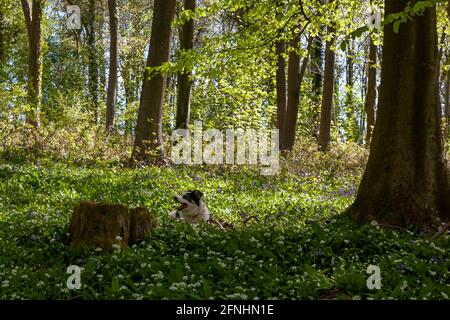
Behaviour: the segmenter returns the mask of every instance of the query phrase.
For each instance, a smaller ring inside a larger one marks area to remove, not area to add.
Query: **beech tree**
[[[187,128],[189,124],[190,112],[190,102],[192,81],[191,79],[192,72],[188,70],[184,70],[178,74],[178,88],[177,105],[176,124],[176,128]],[[194,46],[194,21],[192,18],[184,22],[180,32],[180,50],[192,50]],[[194,11],[196,7],[196,0],[184,0],[184,9]]]
[[[99,110],[100,88],[100,78],[99,57],[97,43],[97,29],[96,16],[97,12],[96,7],[96,0],[89,0],[88,6],[87,23],[86,29],[87,31],[88,60],[88,89],[90,101],[91,109],[94,113],[94,121],[97,125],[100,121],[99,116]]]
[[[163,158],[164,152],[162,142],[162,111],[165,87],[166,85],[166,76],[158,67],[169,61],[172,31],[171,24],[174,17],[176,5],[176,0],[155,0],[154,3],[151,37],[143,83],[137,122],[132,160],[139,162],[157,162]]]
[[[323,94],[321,112],[319,136],[319,146],[320,150],[324,151],[328,149],[330,141],[331,135],[331,121],[334,96],[335,72],[335,54],[332,48],[334,41],[334,35],[331,40],[326,42],[325,53],[325,62],[323,84]],[[333,27],[328,27],[328,32],[332,35],[335,31]]]
[[[385,24],[380,94],[378,106],[377,119],[374,130],[370,156],[355,200],[350,210],[357,221],[373,219],[386,224],[403,227],[413,226],[425,230],[437,224],[439,219],[450,220],[450,192],[441,131],[441,116],[438,105],[436,76],[437,54],[436,5],[430,8],[426,8],[422,14],[399,24]],[[409,0],[390,1],[385,0],[385,15],[403,13]],[[420,1],[411,1],[413,5]]]
[[[36,127],[40,127],[40,119],[42,75],[42,14],[45,0],[32,0],[30,9],[30,4],[28,0],[21,0],[22,8],[26,24],[28,39],[28,101],[30,109],[27,113],[26,122]]]
[[[117,88],[118,58],[118,28],[117,5],[116,0],[108,0],[109,19],[110,39],[109,75],[108,80],[107,98],[106,105],[107,109],[106,116],[106,130],[111,132],[114,128],[115,120],[116,98]]]
[[[366,146],[369,146],[372,137],[372,133],[373,127],[375,123],[375,111],[376,99],[377,71],[376,67],[377,59],[377,47],[369,35],[369,58],[367,63],[368,65],[368,74],[367,91],[364,105],[367,117],[366,134]]]

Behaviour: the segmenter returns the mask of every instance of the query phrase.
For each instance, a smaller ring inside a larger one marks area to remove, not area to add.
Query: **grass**
[[[318,170],[313,174],[294,174],[285,172],[273,177],[264,177],[249,169],[228,171],[195,167],[124,169],[117,165],[100,164],[88,165],[38,160],[33,163],[8,163],[0,165],[0,299],[300,299],[447,299],[450,295],[450,236],[446,234],[436,240],[407,232],[384,229],[375,224],[355,225],[351,219],[340,214],[353,201],[360,173],[332,173],[328,170]],[[70,253],[67,249],[69,221],[74,205],[82,200],[121,203],[132,207],[144,205],[154,213],[160,224],[142,244],[109,254],[93,251],[88,254]],[[167,213],[175,207],[172,195],[197,187],[205,193],[207,204],[214,216],[233,222],[238,226],[236,230],[224,232],[207,225],[192,226],[168,220]],[[82,269],[80,290],[69,290],[66,286],[68,265],[79,265]],[[379,265],[382,277],[380,290],[369,290],[366,285],[368,265]],[[251,216],[256,217],[243,226],[242,219]]]

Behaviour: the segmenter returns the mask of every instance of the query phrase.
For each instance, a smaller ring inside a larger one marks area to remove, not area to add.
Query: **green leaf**
[[[115,275],[112,279],[111,286],[112,291],[114,292],[118,292],[119,290],[119,284],[118,280],[116,276]]]
[[[350,32],[350,36],[354,39],[360,37],[364,32],[368,31],[368,26],[364,26],[362,27],[361,27],[357,29],[351,33]]]
[[[393,27],[393,31],[396,33],[398,33],[400,25],[401,22],[397,20],[397,21],[394,22]]]

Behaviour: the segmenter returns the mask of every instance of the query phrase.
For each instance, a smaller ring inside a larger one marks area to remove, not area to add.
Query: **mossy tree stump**
[[[128,242],[131,244],[136,243],[142,241],[145,237],[151,230],[157,226],[156,221],[152,216],[147,209],[142,207],[137,207],[139,208],[130,209],[130,219],[129,238]]]
[[[156,227],[156,221],[146,208],[141,208],[129,209],[125,206],[118,204],[100,204],[92,202],[82,202],[75,207],[72,218],[69,230],[71,237],[71,241],[69,245],[70,249],[91,247],[100,248],[106,251],[110,251],[113,244],[119,244],[122,249],[128,244],[130,245],[144,239],[151,229]],[[118,240],[118,235],[121,240]]]

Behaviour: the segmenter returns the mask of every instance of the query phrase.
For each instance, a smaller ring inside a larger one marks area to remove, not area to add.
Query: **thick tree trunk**
[[[319,133],[319,149],[323,151],[327,150],[329,146],[331,134],[331,120],[333,104],[334,89],[335,77],[335,54],[331,47],[334,43],[334,39],[326,43],[325,56],[324,82],[323,85],[323,94],[321,112],[320,130]],[[332,27],[328,27],[328,33],[334,33],[335,31]]]
[[[31,9],[28,0],[21,0],[22,7],[25,19],[27,29],[29,49],[28,56],[28,101],[30,109],[26,115],[26,122],[36,127],[40,126],[41,93],[42,79],[42,12],[45,0],[33,0]]]
[[[284,56],[286,48],[285,47],[285,40],[278,40],[275,45],[277,61],[276,74],[276,83],[277,105],[277,129],[282,130],[283,128],[283,123],[286,112],[287,105],[286,90],[286,61]]]
[[[376,68],[377,58],[377,48],[370,37],[369,52],[368,69],[368,73],[367,92],[365,100],[365,109],[367,117],[366,134],[366,146],[368,147],[370,144],[372,135],[373,127],[375,123],[375,116],[376,94],[376,76],[377,72]]]
[[[411,21],[401,24],[398,34],[393,31],[393,25],[389,24],[384,27],[384,39],[380,97],[370,154],[366,169],[351,211],[358,221],[375,219],[379,222],[402,227],[414,226],[423,230],[437,223],[437,217],[450,221],[450,194],[440,126],[441,117],[437,100],[436,68],[437,58],[436,7],[426,9],[424,15],[416,17]],[[405,0],[391,1],[385,0],[385,15],[402,12],[409,1]]]
[[[117,88],[118,66],[118,28],[117,5],[116,0],[108,0],[109,17],[110,37],[110,54],[109,73],[107,95],[106,129],[107,132],[110,132],[114,130],[115,119],[116,99]]]
[[[280,149],[283,151],[290,150],[290,141],[293,140],[291,136],[292,132],[292,128],[294,128],[294,139],[295,137],[295,124],[297,116],[300,91],[300,81],[299,77],[300,71],[300,57],[298,52],[300,45],[300,35],[295,35],[293,39],[290,42],[291,49],[288,55],[288,68],[287,91],[287,105],[286,112],[284,116],[280,145]]]
[[[166,75],[151,69],[162,65],[169,61],[169,57],[172,31],[171,24],[175,14],[176,0],[155,0],[150,44],[140,103],[136,129],[136,134],[132,159],[138,162],[151,162],[155,163],[162,159],[164,155],[162,136],[162,111],[164,94],[166,82]]]
[[[190,102],[192,82],[191,77],[192,72],[186,70],[178,74],[178,90],[177,105],[176,124],[176,128],[186,129],[189,125],[190,113]],[[194,20],[190,19],[183,24],[180,34],[180,50],[192,50],[194,45]],[[195,11],[196,5],[196,0],[184,0],[184,9],[187,10]]]

